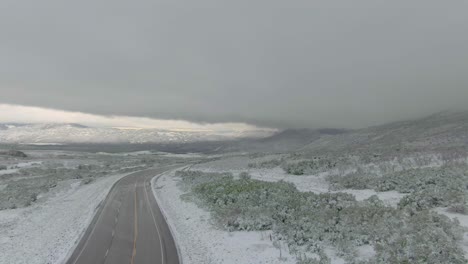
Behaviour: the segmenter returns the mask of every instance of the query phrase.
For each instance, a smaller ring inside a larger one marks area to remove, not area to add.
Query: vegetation
[[[16,150],[9,150],[7,151],[0,151],[0,155],[3,155],[15,157],[26,158],[27,156],[24,152]]]
[[[301,249],[318,254],[319,259],[301,258],[301,263],[329,263],[323,252],[325,246],[334,246],[350,263],[360,263],[355,253],[357,246],[372,245],[376,255],[368,263],[466,263],[463,252],[456,243],[461,239],[461,228],[458,223],[442,215],[426,210],[414,210],[413,204],[396,208],[386,206],[375,195],[364,201],[357,201],[353,195],[342,193],[331,193],[317,194],[310,192],[299,192],[293,184],[284,182],[266,182],[252,179],[244,174],[237,180],[232,174],[206,173],[195,171],[181,171],[177,174],[182,178],[183,185],[191,191],[191,196],[212,213],[215,220],[222,227],[230,231],[243,230],[273,230],[276,238],[288,244],[292,252],[297,252]]]
[[[282,165],[283,163],[283,161],[279,159],[273,159],[264,161],[257,162],[253,162],[248,164],[248,167],[251,168],[264,168],[269,169],[277,167]]]
[[[399,203],[399,207],[409,207],[418,210],[422,210],[440,206],[450,206],[456,204],[465,204],[468,186],[468,177],[465,166],[444,166],[437,168],[425,168],[413,169],[391,173],[380,176],[359,171],[344,176],[334,175],[327,176],[327,180],[330,182],[332,189],[336,190],[343,189],[373,189],[380,192],[394,190],[403,193],[409,193]]]
[[[283,164],[283,168],[286,173],[296,175],[313,174],[325,171],[336,168],[337,162],[327,158],[317,157],[312,158],[314,159],[308,160],[304,160],[297,162],[291,162]]]
[[[23,164],[18,163],[17,158],[13,159],[9,157],[2,157],[0,169],[8,164],[9,172],[0,174],[0,210],[25,207],[32,205],[40,194],[46,193],[57,186],[64,181],[77,180],[84,185],[91,184],[97,179],[110,175],[130,173],[136,171],[152,167],[159,164],[171,164],[180,160],[173,158],[157,157],[152,155],[132,156],[117,156],[107,155],[77,154],[69,155],[61,154],[61,156],[54,156],[53,160],[41,161],[35,158],[31,158],[26,160],[22,159]],[[61,185],[64,186],[69,186],[70,182]]]

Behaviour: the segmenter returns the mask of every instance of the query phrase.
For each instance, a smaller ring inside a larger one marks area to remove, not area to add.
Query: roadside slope
[[[65,188],[43,203],[33,205],[25,208],[0,211],[0,231],[2,235],[0,239],[0,264],[19,263],[33,264],[38,263],[61,263],[65,261],[69,253],[73,248],[93,218],[100,204],[105,198],[114,183],[127,174],[119,174],[100,179],[88,185],[80,185],[79,180],[70,180],[71,188]]]

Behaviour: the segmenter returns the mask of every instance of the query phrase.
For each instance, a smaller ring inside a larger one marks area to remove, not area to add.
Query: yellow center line
[[[131,260],[131,264],[134,264],[134,258],[136,254],[136,243],[138,234],[138,230],[137,211],[137,195],[136,182],[135,184],[135,188],[134,205],[134,240],[132,256]]]

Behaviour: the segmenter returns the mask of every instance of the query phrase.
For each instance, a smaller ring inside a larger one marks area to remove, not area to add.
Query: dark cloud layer
[[[102,114],[140,115],[161,118],[178,118],[199,121],[240,121],[280,127],[357,127],[420,116],[443,110],[468,107],[468,1],[405,1],[309,1],[245,0],[227,1],[211,0],[189,1],[169,1],[147,0],[121,1],[3,0],[0,5],[0,102],[49,107]]]

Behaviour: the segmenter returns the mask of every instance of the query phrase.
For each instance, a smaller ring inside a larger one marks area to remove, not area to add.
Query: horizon
[[[0,112],[7,114],[0,115],[0,124],[74,124],[97,128],[110,128],[122,130],[133,130],[156,129],[169,131],[188,132],[210,132],[233,131],[241,131],[245,132],[252,131],[266,131],[273,133],[289,130],[299,130],[303,129],[312,130],[329,129],[356,130],[369,128],[399,122],[411,121],[445,113],[464,113],[468,111],[460,109],[454,110],[444,110],[418,116],[378,123],[362,127],[272,127],[258,126],[254,124],[239,122],[194,122],[187,120],[162,119],[134,116],[106,115],[99,115],[81,112],[69,111],[48,108],[19,105],[4,104],[0,103]]]

